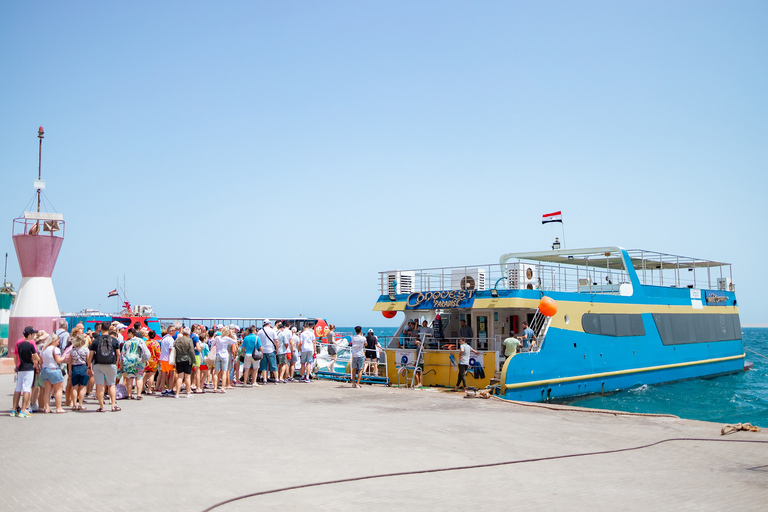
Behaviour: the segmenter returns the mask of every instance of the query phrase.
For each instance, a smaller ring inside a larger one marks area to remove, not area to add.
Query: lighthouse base
[[[26,277],[22,279],[20,288],[11,310],[9,324],[8,345],[12,351],[16,341],[23,336],[23,331],[26,326],[31,326],[37,330],[44,330],[49,333],[56,331],[55,322],[61,318],[51,277]]]

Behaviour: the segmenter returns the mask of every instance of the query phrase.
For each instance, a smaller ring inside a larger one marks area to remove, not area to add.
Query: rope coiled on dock
[[[727,424],[721,428],[721,435],[727,435],[738,431],[742,431],[760,432],[761,430],[760,428],[749,423],[738,423],[733,425]]]

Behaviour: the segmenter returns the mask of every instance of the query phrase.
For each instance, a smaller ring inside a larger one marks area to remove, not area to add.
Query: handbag
[[[207,350],[209,351],[205,354],[204,359],[206,366],[214,366],[215,364],[215,352],[209,349]],[[203,349],[207,348],[207,346]]]
[[[142,362],[148,362],[151,358],[151,354],[148,348],[144,342],[140,341],[138,344],[140,349],[140,357],[142,361]]]
[[[263,354],[259,348],[255,348],[251,356],[254,361],[259,361],[263,359]]]

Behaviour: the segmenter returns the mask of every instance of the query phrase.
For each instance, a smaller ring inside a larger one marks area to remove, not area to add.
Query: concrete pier
[[[496,400],[466,399],[462,394],[431,390],[411,390],[366,386],[360,390],[334,382],[297,383],[231,390],[225,395],[208,394],[178,399],[150,396],[141,401],[120,400],[121,412],[96,413],[93,399],[88,401],[89,412],[37,415],[24,419],[9,417],[14,376],[0,377],[1,412],[0,427],[6,444],[0,454],[3,481],[0,510],[201,511],[238,496],[295,486],[378,475],[477,466],[465,469],[375,478],[277,492],[231,502],[213,509],[219,512],[255,510],[475,510],[764,510],[768,499],[768,434],[741,432],[721,437],[719,424],[673,418],[605,414],[511,404]],[[700,440],[669,441],[643,448],[659,441],[684,438]],[[478,467],[504,462],[512,464]]]

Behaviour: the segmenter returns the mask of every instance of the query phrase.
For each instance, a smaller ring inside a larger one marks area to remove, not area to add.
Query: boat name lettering
[[[417,308],[422,307],[427,308],[428,304],[433,303],[431,307],[435,309],[442,308],[458,308],[462,302],[466,300],[470,300],[474,297],[476,290],[472,289],[470,290],[448,290],[424,292],[415,292],[409,295],[407,302],[408,308]]]

